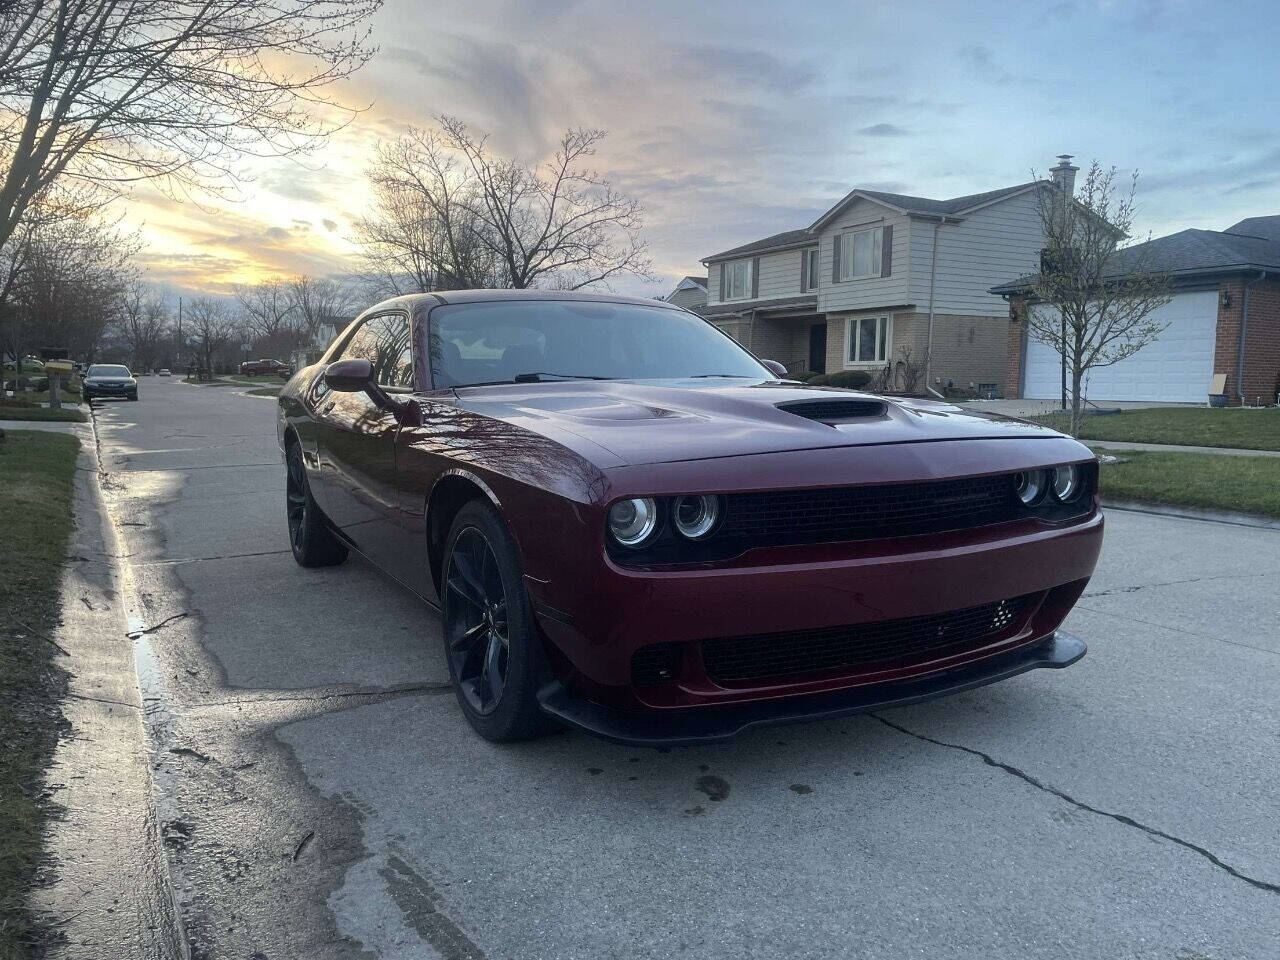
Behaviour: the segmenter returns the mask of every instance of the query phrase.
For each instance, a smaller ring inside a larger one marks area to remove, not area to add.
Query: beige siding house
[[[1035,270],[1042,244],[1037,195],[1050,182],[1038,181],[943,201],[856,188],[808,227],[781,233],[708,256],[708,301],[700,312],[760,356],[785,363],[790,371],[833,372],[856,369],[889,376],[891,386],[901,386],[905,369],[916,368],[919,390],[929,387],[998,396],[1006,380],[1009,306],[990,289],[1005,279]],[[1055,179],[1075,174],[1065,159],[1053,172]]]

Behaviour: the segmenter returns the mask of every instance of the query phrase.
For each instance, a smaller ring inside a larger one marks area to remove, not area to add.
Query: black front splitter
[[[841,717],[924,702],[979,687],[1035,669],[1068,667],[1084,656],[1087,644],[1073,635],[1059,631],[1039,643],[1002,655],[922,677],[831,692],[727,706],[639,712],[625,712],[571,696],[558,681],[547,684],[538,694],[542,710],[561,721],[603,739],[627,745],[661,747],[726,742],[749,729]]]

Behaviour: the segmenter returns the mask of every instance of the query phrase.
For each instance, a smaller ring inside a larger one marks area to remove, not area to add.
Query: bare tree
[[[475,211],[480,199],[478,187],[438,133],[412,128],[409,133],[390,142],[377,144],[375,161],[368,174],[374,197],[373,213],[356,221],[356,234],[363,247],[369,274],[377,279],[381,293],[390,295],[448,289],[504,287],[510,285],[492,243],[482,243],[480,235],[488,228]]]
[[[309,348],[315,345],[322,325],[327,324],[337,325],[354,314],[356,301],[355,292],[350,285],[334,278],[316,278],[300,275],[289,282],[289,296],[295,312],[295,317]]]
[[[371,57],[366,21],[383,0],[5,0],[0,3],[0,245],[13,233],[32,199],[64,174],[115,186],[150,177],[180,189],[234,182],[237,165],[246,153],[288,154],[306,150],[352,114],[325,96],[325,88],[353,73]]]
[[[201,369],[211,375],[215,369],[215,358],[233,339],[238,330],[238,321],[226,301],[205,296],[192,299],[186,309],[190,331],[196,342],[196,352]]]
[[[301,341],[301,326],[297,318],[296,305],[291,295],[290,286],[283,279],[277,277],[256,284],[235,286],[235,294],[244,313],[248,330],[264,350],[273,353],[290,353]]]
[[[135,370],[147,370],[152,368],[162,347],[168,341],[170,326],[170,316],[165,300],[140,278],[134,278],[126,285],[121,299],[120,332],[130,349]]]
[[[80,206],[81,197],[59,198],[55,195],[36,208],[40,216],[26,221],[21,231],[10,237],[6,308],[11,318],[11,341],[16,356],[21,354],[23,341],[38,346],[65,347],[75,357],[93,358],[104,332],[119,319],[123,293],[133,271],[132,259],[140,244],[136,237],[123,234],[92,205]]]
[[[595,129],[571,129],[564,134],[553,156],[542,166],[492,155],[486,137],[473,134],[460,120],[442,115],[435,130],[412,129],[407,135],[380,147],[371,175],[377,204],[376,213],[356,226],[371,261],[384,275],[397,274],[421,290],[477,286],[581,288],[629,274],[647,276],[651,266],[641,234],[641,209],[638,201],[623,196],[587,164],[606,133]]]
[[[1066,362],[1071,410],[1071,433],[1078,436],[1084,409],[1083,387],[1090,371],[1124,361],[1158,338],[1165,327],[1152,314],[1170,300],[1170,278],[1153,259],[1150,244],[1124,245],[1134,220],[1137,173],[1132,176],[1127,192],[1118,188],[1116,168],[1103,168],[1095,159],[1073,198],[1059,183],[1048,185],[1040,191],[1039,213],[1045,239],[1039,272],[1030,279],[1030,293],[1034,303],[1026,312],[1030,336],[1058,350]]]

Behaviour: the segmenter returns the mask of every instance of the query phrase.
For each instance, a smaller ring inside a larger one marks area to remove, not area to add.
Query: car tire
[[[483,739],[500,743],[528,740],[548,732],[553,726],[538,705],[537,690],[550,677],[545,654],[536,626],[514,543],[499,514],[487,503],[472,500],[456,515],[447,538],[441,577],[441,616],[444,651],[457,699],[468,722]],[[500,690],[493,691],[495,672],[501,676]]]
[[[294,559],[300,566],[309,568],[339,565],[347,558],[348,549],[332,532],[325,517],[312,496],[299,444],[293,441],[287,448],[286,513],[291,549]]]
[[[128,401],[137,401],[139,396],[135,393],[128,396]]]

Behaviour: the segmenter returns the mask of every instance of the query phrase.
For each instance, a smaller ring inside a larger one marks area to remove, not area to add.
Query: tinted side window
[[[368,359],[372,365],[377,383],[387,387],[413,388],[413,367],[408,318],[402,314],[384,314],[372,317],[363,322],[342,350],[337,359]]]

